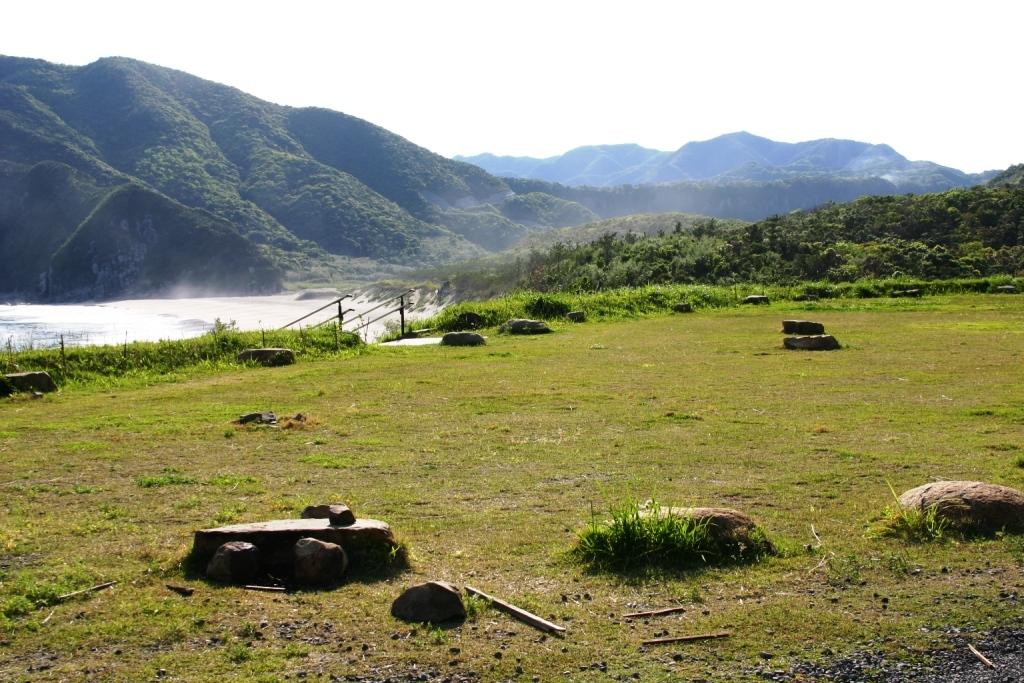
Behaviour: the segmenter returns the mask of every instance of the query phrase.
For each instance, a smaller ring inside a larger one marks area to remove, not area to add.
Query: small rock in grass
[[[465,618],[466,613],[459,588],[449,583],[440,581],[430,581],[409,588],[392,603],[391,613],[394,617],[407,621],[436,623]]]
[[[440,343],[443,346],[476,346],[485,344],[486,340],[481,334],[474,332],[459,331],[461,332],[449,332],[442,336]]]
[[[231,541],[221,545],[214,554],[206,568],[206,575],[209,579],[225,583],[243,584],[249,582],[259,574],[261,567],[261,561],[259,549],[251,543],[243,541]]]
[[[547,323],[541,320],[521,319],[511,319],[499,326],[499,331],[503,333],[518,335],[537,334],[543,334],[553,332]]]
[[[329,519],[332,526],[347,526],[355,523],[356,519],[353,513],[347,505],[343,504],[322,504],[318,505],[307,506],[301,513],[301,518],[310,519]]]
[[[770,302],[768,296],[764,295],[747,295],[742,301],[743,304],[760,305],[768,305]]]
[[[342,580],[348,565],[348,559],[346,553],[340,545],[308,537],[297,540],[294,547],[294,577],[296,581],[302,584],[314,586],[327,586],[335,584]]]
[[[673,305],[673,311],[680,313],[689,313],[693,312],[693,307],[691,303],[685,302],[679,302]]]
[[[296,358],[293,350],[285,348],[254,348],[241,351],[237,356],[238,363],[252,362],[269,367],[287,365],[295,363]]]
[[[569,321],[579,323],[585,322],[587,317],[585,311],[577,310],[579,311],[571,311],[566,314],[566,317]]]

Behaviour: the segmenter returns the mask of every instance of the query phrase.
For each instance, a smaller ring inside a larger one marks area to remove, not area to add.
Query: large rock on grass
[[[1024,531],[1024,492],[1006,486],[974,481],[940,481],[922,485],[904,492],[898,499],[903,508],[925,511],[934,507],[937,515],[960,527],[991,531],[1003,529],[1014,531]]]
[[[29,393],[35,391],[45,393],[56,391],[57,387],[51,376],[46,371],[35,371],[33,372],[22,372],[6,374],[4,377],[9,385],[17,391]]]
[[[770,302],[769,297],[765,295],[747,295],[742,301],[743,304],[758,305],[768,305]]]
[[[355,523],[356,519],[354,514],[348,506],[344,504],[337,503],[335,504],[325,504],[308,506],[301,512],[301,518],[306,519],[328,519],[331,526],[347,526]]]
[[[455,332],[449,332],[442,336],[440,344],[444,346],[476,346],[483,345],[487,342],[484,336],[476,332],[460,331]]]
[[[409,588],[392,603],[391,614],[395,617],[406,621],[438,623],[467,617],[460,590],[454,585],[439,581],[430,581]]]
[[[819,351],[836,350],[840,348],[839,342],[831,335],[811,335],[809,336],[787,337],[783,340],[785,349],[796,350],[806,350]]]
[[[511,319],[499,326],[499,331],[504,333],[518,335],[543,334],[553,332],[545,321],[528,319]]]
[[[801,335],[823,335],[825,330],[823,323],[801,320],[783,320],[782,323],[783,326],[782,333]]]
[[[230,541],[219,546],[207,564],[205,573],[209,579],[223,583],[242,584],[248,583],[261,573],[261,555],[259,549],[252,543],[241,541]]]
[[[285,348],[254,348],[242,350],[236,358],[239,363],[254,362],[261,365],[270,367],[287,365],[295,363],[296,358],[293,350]]]
[[[340,545],[313,538],[302,538],[297,541],[294,547],[294,554],[293,577],[297,583],[312,586],[328,586],[336,584],[342,581],[348,565],[347,555]]]

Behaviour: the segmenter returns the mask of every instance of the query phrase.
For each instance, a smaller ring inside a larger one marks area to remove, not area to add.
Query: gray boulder
[[[261,559],[259,549],[251,543],[243,541],[232,541],[223,544],[218,548],[210,560],[206,568],[206,575],[209,579],[225,583],[241,584],[248,583],[261,572]]]
[[[285,348],[254,348],[252,349],[245,349],[238,354],[237,359],[238,363],[253,362],[261,365],[270,367],[287,365],[295,363],[296,358],[293,350]]]
[[[511,319],[499,326],[499,331],[503,333],[520,335],[535,334],[543,334],[553,332],[546,322],[541,320],[521,319]]]
[[[783,341],[785,349],[796,350],[810,350],[814,351],[825,350],[836,350],[840,348],[839,342],[831,335],[812,335],[808,336],[786,337]]]
[[[35,391],[44,393],[56,391],[57,387],[51,376],[46,371],[35,371],[33,372],[20,372],[3,375],[7,381],[7,383],[17,391],[22,392],[31,392]]]
[[[824,327],[823,323],[801,320],[782,320],[783,327],[782,332],[787,334],[808,335],[820,335],[824,334]]]
[[[914,288],[916,289],[896,290],[892,291],[891,296],[897,298],[918,298],[922,296],[922,290]]]
[[[459,588],[446,582],[430,581],[409,588],[393,602],[391,609],[392,616],[405,621],[438,623],[467,617]]]
[[[571,322],[580,323],[585,322],[587,318],[585,311],[579,310],[577,311],[571,311],[566,314],[566,318]]]
[[[312,586],[329,586],[340,582],[343,578],[348,565],[348,558],[343,548],[337,544],[307,537],[299,539],[294,545],[294,558],[293,575],[295,580],[299,583]]]
[[[747,295],[742,301],[743,304],[760,305],[768,305],[770,302],[768,296],[764,295]]]
[[[1012,531],[1024,531],[1024,493],[1016,489],[1000,485],[974,481],[940,481],[922,485],[904,492],[899,498],[899,503],[903,508],[925,510],[934,507],[938,515],[959,526],[991,531],[1006,529]]]
[[[1017,293],[1017,287],[1013,285],[1002,285],[996,287],[995,290],[998,293]]]
[[[449,332],[442,336],[440,343],[443,346],[473,346],[484,345],[486,341],[484,336],[476,332],[459,331],[455,332]]]
[[[308,519],[329,519],[331,526],[347,526],[355,523],[356,519],[353,513],[347,505],[341,504],[322,504],[320,505],[307,506],[301,513],[301,518]]]

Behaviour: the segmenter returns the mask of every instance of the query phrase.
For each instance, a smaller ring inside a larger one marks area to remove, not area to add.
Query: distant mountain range
[[[779,142],[739,131],[704,141],[687,143],[674,152],[660,151],[633,144],[585,146],[574,149],[562,155],[543,159],[485,154],[455,158],[475,165],[497,176],[540,180],[571,186],[612,187],[622,185],[664,184],[685,182],[786,181],[803,178],[882,179],[902,191],[929,192],[982,183],[995,173],[971,174],[926,161],[910,161],[885,144],[877,145],[849,140],[825,139],[794,143]]]

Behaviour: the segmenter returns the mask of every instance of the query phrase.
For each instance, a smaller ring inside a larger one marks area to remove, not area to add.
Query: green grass
[[[899,310],[936,308],[934,297],[977,292],[993,292],[997,286],[1014,282],[1008,275],[985,278],[922,281],[906,279],[870,280],[838,283],[816,282],[787,285],[767,285],[743,283],[730,286],[693,284],[663,285],[612,289],[596,292],[546,292],[518,291],[484,301],[468,302],[448,307],[435,316],[417,322],[415,327],[447,331],[458,329],[457,317],[466,311],[482,315],[486,327],[495,327],[511,318],[561,319],[570,311],[585,311],[588,320],[616,320],[669,313],[677,302],[688,302],[695,310],[738,307],[747,295],[766,294],[772,303],[811,311],[895,309]],[[924,296],[920,298],[890,298],[892,291],[919,288]],[[811,301],[798,301],[808,294],[818,298]]]
[[[1002,596],[1024,585],[1020,536],[953,537],[944,543],[915,543],[866,533],[893,495],[936,478],[982,480],[1024,489],[1024,469],[1014,463],[1024,439],[1018,368],[1024,357],[1024,314],[1014,295],[936,295],[922,300],[859,299],[702,309],[691,315],[657,314],[576,324],[553,322],[554,334],[527,338],[489,334],[487,346],[374,348],[270,369],[233,366],[115,385],[80,381],[40,400],[0,399],[0,680],[34,680],[26,668],[47,653],[52,679],[138,681],[166,668],[169,679],[194,681],[316,679],[315,674],[397,678],[433,667],[443,675],[475,671],[482,680],[600,680],[639,673],[642,680],[746,680],[763,650],[774,652],[773,670],[798,660],[879,647],[900,654],[948,645],[946,626],[972,633],[1024,618],[1024,607]],[[333,591],[265,594],[193,581],[184,570],[194,531],[222,519],[243,522],[296,517],[308,503],[347,502],[358,516],[387,520],[408,548],[410,569],[378,579],[364,576]],[[592,513],[650,497],[684,506],[734,506],[751,516],[785,552],[759,561],[656,574],[599,572],[565,559]],[[549,638],[491,609],[445,634],[445,644],[390,617],[389,606],[407,585],[437,579],[471,585],[568,627],[566,639]],[[835,353],[793,353],[781,349],[780,320],[789,316],[822,321],[844,346]],[[315,415],[318,423],[303,430],[233,429],[230,422],[251,409]],[[731,638],[665,649],[639,647],[658,632],[680,635],[729,629]],[[621,620],[623,613],[680,605],[687,611],[642,623]],[[119,585],[57,604],[52,596],[112,580]],[[143,487],[137,481],[175,473],[196,483]],[[193,585],[196,594],[186,599],[165,589],[165,583]],[[264,623],[263,638],[239,638],[243,625]],[[603,660],[609,671],[580,670]]]
[[[654,501],[646,509],[634,501],[611,508],[609,521],[594,514],[588,527],[580,533],[571,552],[572,557],[596,569],[617,571],[644,570],[649,568],[677,570],[753,561],[773,553],[774,549],[766,538],[760,538],[750,546],[717,538],[706,521],[700,521],[663,511]]]

